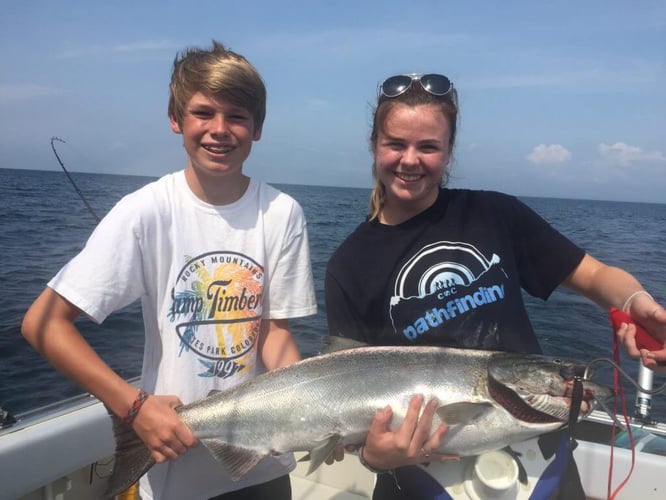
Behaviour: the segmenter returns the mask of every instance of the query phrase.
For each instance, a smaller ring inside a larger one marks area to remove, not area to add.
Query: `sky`
[[[70,171],[159,176],[186,167],[181,138],[171,131],[167,115],[168,85],[174,55],[188,46],[210,46],[213,38],[247,57],[258,68],[268,88],[267,119],[260,139],[243,167],[248,175],[273,183],[360,187],[372,186],[368,135],[378,84],[391,74],[442,72],[453,81],[460,98],[460,120],[450,186],[494,190],[519,195],[666,203],[666,0],[506,1],[445,0],[319,1],[187,1],[0,0],[0,168],[61,169],[49,146],[52,135],[64,139],[56,148]]]

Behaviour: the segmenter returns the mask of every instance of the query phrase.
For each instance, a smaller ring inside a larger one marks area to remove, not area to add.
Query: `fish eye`
[[[575,368],[570,365],[566,365],[561,367],[559,372],[562,377],[566,380],[570,380],[573,379],[576,374]]]

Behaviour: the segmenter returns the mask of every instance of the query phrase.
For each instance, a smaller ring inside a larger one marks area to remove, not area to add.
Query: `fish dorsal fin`
[[[339,351],[364,347],[368,347],[367,343],[344,337],[334,336],[325,336],[323,339],[323,345],[320,354],[327,354]]]
[[[221,463],[229,472],[232,480],[237,481],[255,467],[261,460],[267,456],[245,448],[232,446],[220,440],[219,439],[201,439],[201,441],[211,453],[217,461]]]
[[[207,397],[209,397],[213,396],[222,392],[222,391],[217,389],[213,389],[208,392]]]
[[[318,442],[316,446],[309,451],[309,458],[310,462],[307,474],[311,473],[319,467],[328,457],[335,447],[340,441],[340,436],[337,434],[333,434]]]
[[[493,408],[493,404],[486,402],[459,402],[438,407],[436,411],[441,420],[449,425],[468,424],[474,421]]]

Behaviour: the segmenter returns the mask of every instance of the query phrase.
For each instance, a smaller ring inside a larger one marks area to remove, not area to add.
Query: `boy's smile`
[[[189,100],[180,124],[171,116],[171,126],[173,131],[183,135],[183,143],[188,155],[188,166],[186,170],[186,177],[194,193],[205,201],[217,204],[232,203],[243,193],[237,195],[239,183],[246,186],[246,179],[242,172],[243,163],[250,153],[253,141],[260,140],[261,129],[255,129],[253,115],[247,110],[208,93],[196,92]],[[217,193],[214,200],[209,199],[211,190]],[[221,180],[225,185],[219,184]]]

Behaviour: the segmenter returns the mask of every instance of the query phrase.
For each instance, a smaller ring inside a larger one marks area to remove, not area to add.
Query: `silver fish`
[[[322,354],[264,374],[224,392],[214,392],[205,398],[177,409],[178,414],[200,441],[230,473],[233,479],[239,479],[267,456],[295,451],[308,451],[310,460],[309,473],[318,468],[337,444],[362,444],[376,412],[389,404],[393,409],[392,428],[398,428],[403,420],[410,400],[414,394],[423,394],[426,400],[437,399],[438,405],[432,431],[443,421],[451,425],[437,452],[467,456],[498,449],[565,426],[569,415],[574,375],[582,376],[585,366],[579,363],[551,357],[500,352],[436,347],[368,346]],[[114,495],[128,488],[154,464],[148,450],[132,430],[113,417],[117,445],[114,468],[107,494]],[[584,380],[584,393],[580,411],[581,419],[592,411],[597,399],[603,400],[613,395],[610,388]]]

